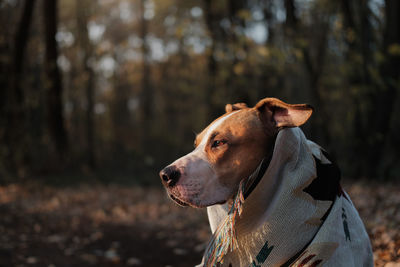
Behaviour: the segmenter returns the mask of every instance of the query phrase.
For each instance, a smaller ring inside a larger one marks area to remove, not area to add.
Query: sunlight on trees
[[[0,23],[7,26],[0,29],[1,107],[0,122],[5,130],[0,131],[0,169],[3,177],[28,176],[32,173],[51,173],[67,169],[96,171],[104,168],[117,169],[127,172],[151,172],[164,163],[191,149],[193,134],[221,113],[226,103],[245,102],[252,106],[258,99],[268,96],[278,97],[290,102],[308,102],[316,108],[312,121],[304,128],[309,137],[325,146],[336,156],[346,176],[357,177],[384,178],[397,177],[400,172],[397,147],[400,143],[399,120],[395,115],[399,108],[398,99],[400,68],[400,41],[399,4],[397,0],[341,1],[314,0],[210,1],[137,0],[67,1],[10,1],[0,2]]]

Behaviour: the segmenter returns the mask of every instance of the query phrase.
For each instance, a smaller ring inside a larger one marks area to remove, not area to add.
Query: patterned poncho
[[[243,192],[238,192],[237,200],[230,208],[226,204],[209,207],[208,212],[213,236],[204,256],[204,266],[230,266],[234,267],[251,266],[295,266],[299,267],[332,266],[373,266],[372,253],[369,239],[362,222],[348,195],[342,190],[339,183],[340,172],[324,150],[314,143],[306,139],[302,131],[298,128],[288,128],[280,131],[277,136],[272,157],[268,167],[258,184],[247,198],[243,199]],[[229,245],[223,244],[227,239],[231,239]],[[237,208],[241,209],[239,213]]]

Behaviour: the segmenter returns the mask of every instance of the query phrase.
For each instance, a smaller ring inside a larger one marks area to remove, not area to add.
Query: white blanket
[[[230,266],[234,267],[251,266],[343,266],[373,266],[372,252],[369,239],[362,222],[348,195],[342,191],[339,182],[340,174],[325,152],[316,144],[306,139],[302,131],[298,128],[288,128],[280,131],[277,137],[272,158],[268,168],[257,186],[244,202],[242,215],[237,219],[235,226],[238,244],[238,248],[226,254],[219,266]],[[211,227],[214,234],[217,226],[226,215],[229,208],[226,204],[213,206],[208,208]]]

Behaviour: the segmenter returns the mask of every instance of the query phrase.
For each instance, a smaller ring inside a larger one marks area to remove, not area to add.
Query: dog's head
[[[198,135],[195,140],[195,149],[190,153],[178,159],[160,172],[161,179],[170,197],[179,204],[184,206],[203,207],[223,203],[233,197],[241,180],[249,176],[265,156],[272,151],[275,138],[279,129],[285,127],[294,127],[299,126],[306,122],[312,113],[312,109],[308,104],[289,105],[275,98],[266,98],[258,102],[252,109],[243,103],[225,105],[226,113],[215,120]]]

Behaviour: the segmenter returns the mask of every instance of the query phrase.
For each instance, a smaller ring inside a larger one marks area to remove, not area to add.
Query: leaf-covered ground
[[[187,208],[180,208],[168,200],[162,188],[114,185],[86,185],[62,188],[30,183],[31,184],[13,184],[0,187],[0,266],[186,266],[193,266],[199,262],[210,233],[204,211]],[[364,221],[372,241],[376,266],[400,266],[400,185],[357,182],[348,182],[345,186]]]

